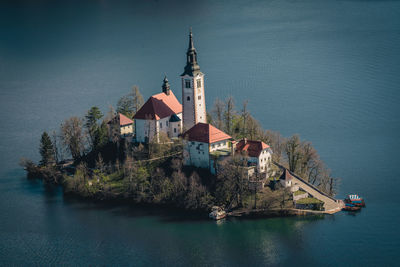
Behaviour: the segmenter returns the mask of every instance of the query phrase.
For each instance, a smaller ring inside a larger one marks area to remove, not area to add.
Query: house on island
[[[124,137],[131,136],[133,133],[133,122],[131,119],[120,113],[118,113],[115,117],[108,122],[109,128],[109,132],[110,130],[109,136],[113,136],[115,134],[113,133],[118,133],[120,137]]]
[[[167,78],[165,76],[162,87],[162,92],[150,97],[134,116],[135,124],[135,134],[136,142],[147,143],[153,141],[160,142],[160,133],[164,133],[168,138],[177,138],[182,132],[182,106],[177,99],[171,89]]]
[[[183,134],[183,164],[186,166],[192,166],[209,169],[211,173],[216,174],[216,164],[213,159],[212,155],[226,156],[230,156],[232,151],[231,141],[232,137],[213,126],[209,124],[199,122]]]
[[[269,145],[261,141],[247,140],[249,139],[245,138],[236,143],[235,152],[240,155],[247,157],[248,167],[254,167],[254,171],[258,173],[263,174],[267,179],[268,175],[268,171],[270,170],[272,158],[272,151]]]

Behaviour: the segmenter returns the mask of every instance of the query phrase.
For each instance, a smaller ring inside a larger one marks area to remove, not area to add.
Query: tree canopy
[[[43,132],[42,137],[41,135],[40,150],[41,158],[40,165],[45,166],[49,164],[50,163],[54,163],[54,149],[50,136],[46,133],[48,132]]]
[[[134,118],[133,117],[139,109],[140,109],[144,102],[143,97],[140,92],[138,87],[137,86],[133,86],[131,93],[120,98],[117,104],[117,113],[121,113],[130,118]]]

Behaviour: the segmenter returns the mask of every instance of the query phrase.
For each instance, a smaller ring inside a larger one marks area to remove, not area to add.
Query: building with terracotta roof
[[[236,143],[235,153],[237,153],[247,157],[248,162],[248,166],[254,166],[258,173],[264,173],[268,174],[268,170],[270,169],[272,157],[272,151],[270,146],[261,141],[248,140],[245,138]]]
[[[160,134],[163,133],[170,138],[176,138],[182,133],[182,106],[179,102],[170,88],[167,78],[165,76],[162,87],[162,92],[150,97],[134,116],[135,124],[135,137],[137,142],[147,143],[156,138],[158,143]]]
[[[118,113],[112,120],[107,123],[110,125],[110,129],[111,133],[115,132],[119,133],[120,136],[123,137],[129,136],[133,134],[133,121],[124,115],[120,113]],[[112,134],[108,135],[112,137]]]
[[[192,166],[209,169],[214,175],[216,171],[216,167],[211,156],[215,154],[222,156],[227,156],[231,155],[232,149],[231,141],[232,137],[222,131],[211,125],[206,123],[198,123],[183,134],[184,143],[183,156],[183,164],[187,166]]]

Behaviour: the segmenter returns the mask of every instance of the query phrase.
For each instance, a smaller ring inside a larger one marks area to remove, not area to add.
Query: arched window
[[[187,101],[190,101],[190,96],[187,96]]]

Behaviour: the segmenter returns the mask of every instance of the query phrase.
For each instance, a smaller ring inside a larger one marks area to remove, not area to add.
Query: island
[[[176,97],[165,75],[160,93],[150,96],[145,103],[138,86],[134,86],[128,95],[121,97],[115,110],[111,107],[105,116],[97,106],[89,109],[83,118],[73,117],[64,120],[59,130],[42,134],[40,144],[41,161],[37,164],[27,159],[20,159],[27,172],[28,179],[43,179],[44,183],[62,186],[65,194],[72,194],[84,198],[106,201],[123,199],[138,203],[169,206],[206,213],[218,210],[229,216],[278,216],[334,213],[342,209],[343,202],[335,199],[338,178],[333,177],[310,142],[302,141],[297,134],[287,138],[276,132],[263,129],[258,121],[249,113],[247,100],[243,101],[238,108],[233,98],[228,96],[225,100],[215,99],[211,112],[207,112],[205,98],[205,81],[198,62],[192,31],[190,31],[185,69],[181,75],[182,95],[181,103]]]

